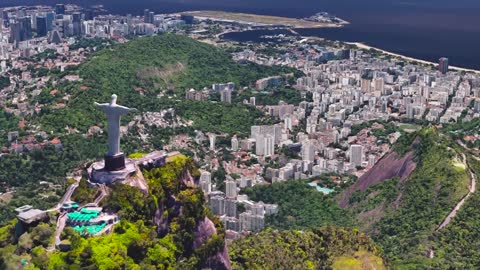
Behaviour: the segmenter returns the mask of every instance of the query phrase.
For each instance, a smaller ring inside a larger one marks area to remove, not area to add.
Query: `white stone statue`
[[[95,105],[107,115],[108,125],[108,151],[107,156],[113,157],[121,154],[120,149],[120,122],[121,116],[126,114],[132,111],[137,111],[133,108],[129,108],[122,106],[116,104],[117,95],[113,94],[112,98],[110,103],[104,103],[100,104],[95,101]]]

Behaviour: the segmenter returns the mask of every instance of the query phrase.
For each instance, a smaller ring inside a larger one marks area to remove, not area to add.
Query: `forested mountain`
[[[366,233],[382,248],[384,258],[391,269],[477,269],[480,265],[478,260],[472,259],[480,255],[476,239],[478,235],[477,216],[475,206],[479,197],[478,192],[473,193],[447,226],[440,228],[445,219],[461,200],[468,194],[472,179],[471,170],[475,175],[480,169],[480,162],[470,153],[457,144],[451,137],[435,127],[430,127],[406,136],[395,145],[391,154],[387,154],[372,170],[382,172],[377,175],[373,174],[361,178],[342,193],[325,196],[315,191],[304,181],[292,181],[244,190],[253,198],[271,203],[276,203],[286,208],[268,219],[268,224],[274,228],[291,228],[314,229],[317,224],[341,226],[357,228]],[[397,167],[403,165],[414,169],[404,170]],[[331,202],[336,199],[341,207]],[[346,198],[347,204],[342,203]]]
[[[468,192],[468,187],[470,183],[470,174],[460,151],[455,150],[455,142],[434,128],[427,128],[418,133],[416,138],[418,142],[412,142],[409,150],[414,152],[416,168],[408,177],[402,180],[395,178],[373,186],[364,191],[358,191],[350,198],[351,208],[362,226],[383,249],[390,264],[396,268],[414,269],[434,264],[436,258],[428,258],[428,254],[435,244],[432,240],[436,234],[436,230],[445,218],[455,206]]]

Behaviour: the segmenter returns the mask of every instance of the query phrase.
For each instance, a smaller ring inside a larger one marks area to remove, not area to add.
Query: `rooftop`
[[[42,210],[36,209],[30,209],[30,210],[22,212],[17,215],[17,218],[23,222],[29,224],[35,221],[42,219],[46,216],[46,212]]]
[[[31,205],[26,205],[22,206],[18,208],[17,208],[14,210],[18,213],[21,213],[29,210],[33,208]]]

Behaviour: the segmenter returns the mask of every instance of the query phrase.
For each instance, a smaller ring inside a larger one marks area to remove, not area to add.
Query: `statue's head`
[[[109,104],[114,105],[115,105],[117,100],[117,96],[118,95],[114,94],[111,96],[112,100],[111,98],[111,103]]]

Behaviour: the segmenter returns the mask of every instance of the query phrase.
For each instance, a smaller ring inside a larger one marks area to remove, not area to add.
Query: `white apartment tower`
[[[274,153],[274,140],[273,136],[268,135],[264,137],[264,156],[272,156]]]
[[[232,136],[231,143],[231,150],[234,151],[238,151],[239,146],[239,142],[236,136],[234,136],[233,138]]]
[[[363,146],[354,144],[350,146],[349,154],[350,158],[350,162],[354,164],[356,166],[360,166],[362,165],[363,157]]]
[[[200,181],[200,185],[203,192],[207,193],[207,194],[211,192],[211,173],[207,171],[203,171],[201,172]]]
[[[313,144],[309,141],[308,141],[303,144],[302,145],[302,160],[309,161],[313,162],[315,157],[315,150]]]
[[[226,182],[225,180],[226,188],[226,197],[231,199],[236,198],[237,194],[237,186],[235,181],[227,180]]]
[[[216,135],[214,134],[209,134],[210,149],[211,151],[215,151]]]

